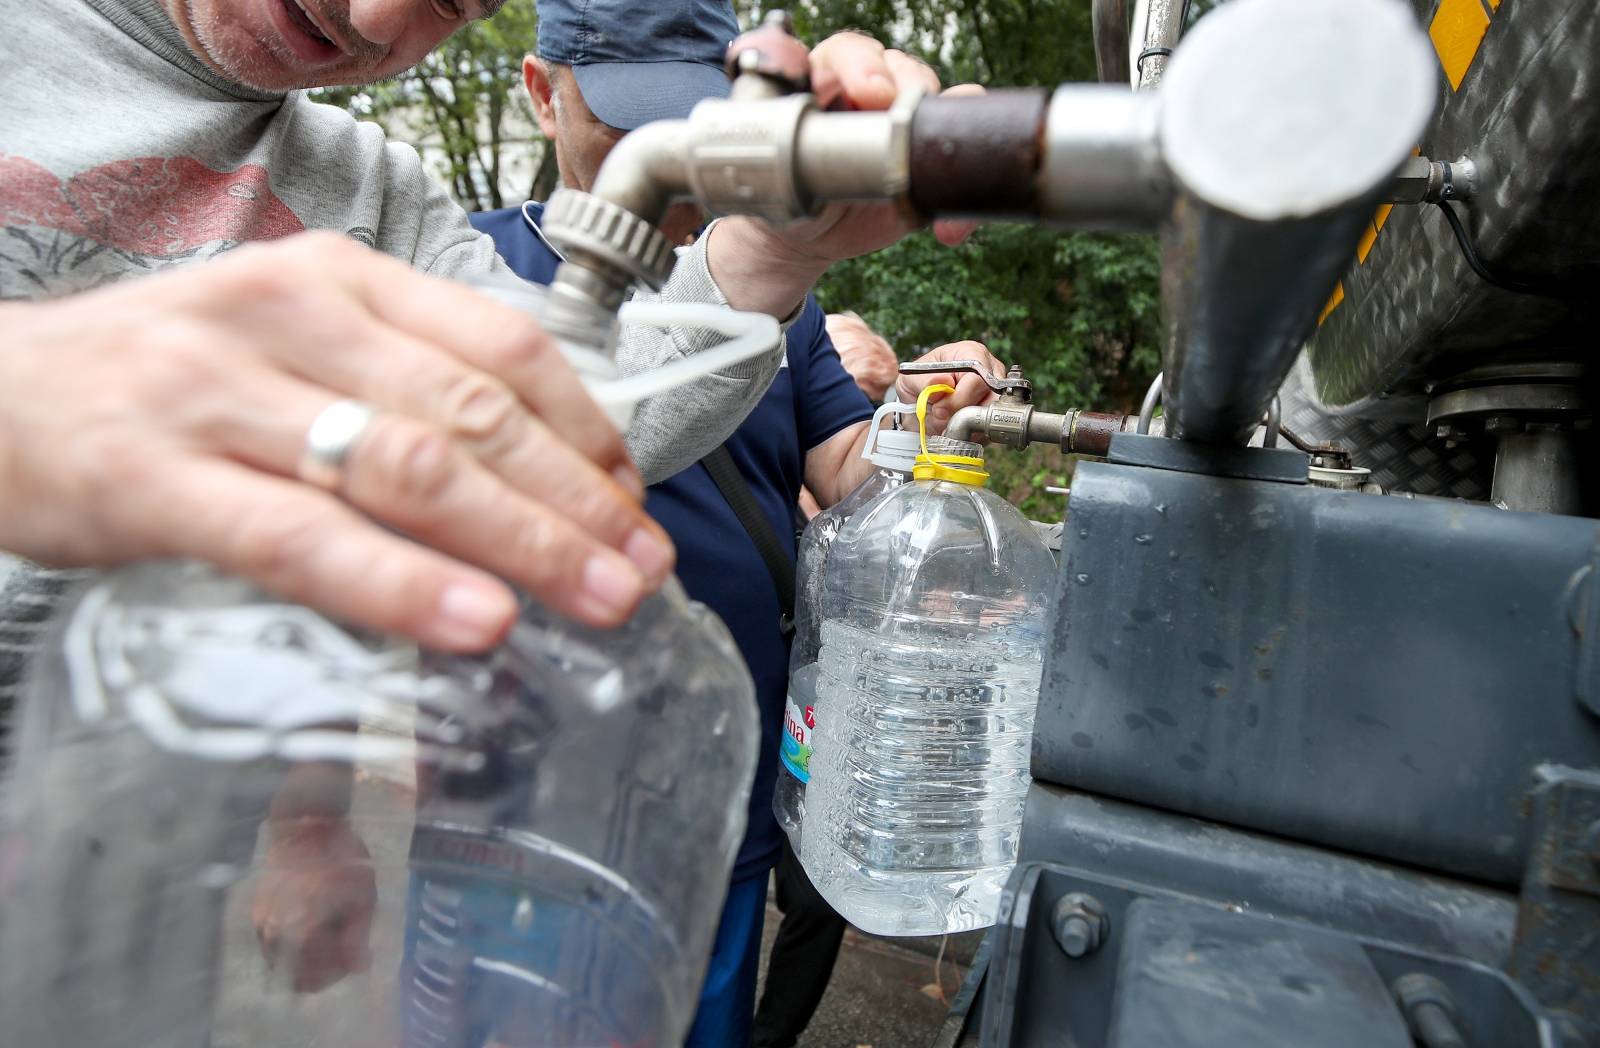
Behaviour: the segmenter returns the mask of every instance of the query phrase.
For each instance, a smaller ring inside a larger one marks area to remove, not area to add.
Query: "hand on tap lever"
[[[788,317],[831,264],[888,247],[920,226],[892,203],[835,203],[811,219],[778,230],[755,218],[736,216],[723,219],[712,227],[707,247],[709,270],[733,307],[765,312],[778,317]],[[837,33],[816,46],[810,53],[810,83],[820,107],[868,111],[888,110],[898,96],[913,91],[940,93],[939,77],[927,63],[858,32]],[[936,237],[947,246],[962,243],[977,225],[969,221],[937,221],[933,227]],[[972,83],[947,88],[946,95],[982,93],[983,88]]]
[[[954,387],[955,393],[930,399],[926,414],[928,434],[942,434],[955,412],[965,407],[986,405],[998,396],[980,376],[967,371],[957,372],[928,372],[899,375],[895,388],[895,398],[902,403],[914,404],[923,389],[932,384],[942,384]],[[992,354],[982,343],[968,340],[941,346],[917,359],[919,364],[937,361],[976,361],[996,378],[1005,377],[1008,367]]]

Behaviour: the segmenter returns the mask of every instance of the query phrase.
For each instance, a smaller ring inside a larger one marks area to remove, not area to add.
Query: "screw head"
[[[1062,949],[1069,957],[1080,958],[1090,952],[1096,944],[1093,925],[1083,917],[1074,915],[1063,922],[1058,932],[1059,943]]]
[[[1053,912],[1052,931],[1060,948],[1070,957],[1075,959],[1084,957],[1098,949],[1109,933],[1109,922],[1102,904],[1095,898],[1083,893],[1071,893],[1058,900]]]

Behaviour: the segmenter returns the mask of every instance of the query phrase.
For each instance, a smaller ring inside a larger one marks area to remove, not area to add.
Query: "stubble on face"
[[[227,78],[260,90],[283,91],[324,86],[357,86],[395,75],[421,57],[407,61],[397,59],[389,48],[365,39],[352,25],[342,0],[298,0],[337,41],[345,53],[325,65],[311,67],[294,53],[271,20],[266,7],[284,0],[162,0],[163,6],[191,50],[206,65]],[[438,40],[448,35],[450,27],[440,26]]]

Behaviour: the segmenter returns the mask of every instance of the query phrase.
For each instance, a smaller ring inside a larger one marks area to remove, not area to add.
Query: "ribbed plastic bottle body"
[[[798,854],[812,747],[810,736],[816,721],[816,665],[820,648],[820,620],[818,609],[829,549],[844,522],[879,496],[910,481],[906,472],[879,467],[838,503],[814,517],[801,536],[797,552],[795,630],[791,643],[791,659],[778,773],[774,797],[774,814]]]
[[[144,564],[109,576],[76,600],[27,688],[0,846],[7,913],[0,925],[0,1026],[20,1044],[124,1045],[511,1046],[678,1044],[691,1021],[746,809],[759,735],[752,685],[725,627],[671,585],[612,633],[577,627],[530,604],[505,644],[485,658],[420,656],[407,645],[349,631],[195,564]]]
[[[919,481],[886,495],[848,521],[832,544],[821,602],[822,625],[817,692],[824,715],[818,720],[807,801],[809,829],[802,837],[801,859],[818,890],[853,924],[875,934],[921,935],[983,927],[993,922],[1001,888],[1015,860],[1041,669],[1047,600],[1055,572],[1051,554],[1018,511],[982,488],[940,481]]]

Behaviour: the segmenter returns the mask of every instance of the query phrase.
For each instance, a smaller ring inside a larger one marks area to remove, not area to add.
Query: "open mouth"
[[[279,0],[292,25],[316,43],[335,50],[342,50],[337,43],[322,30],[309,10],[300,4],[298,0]]]

